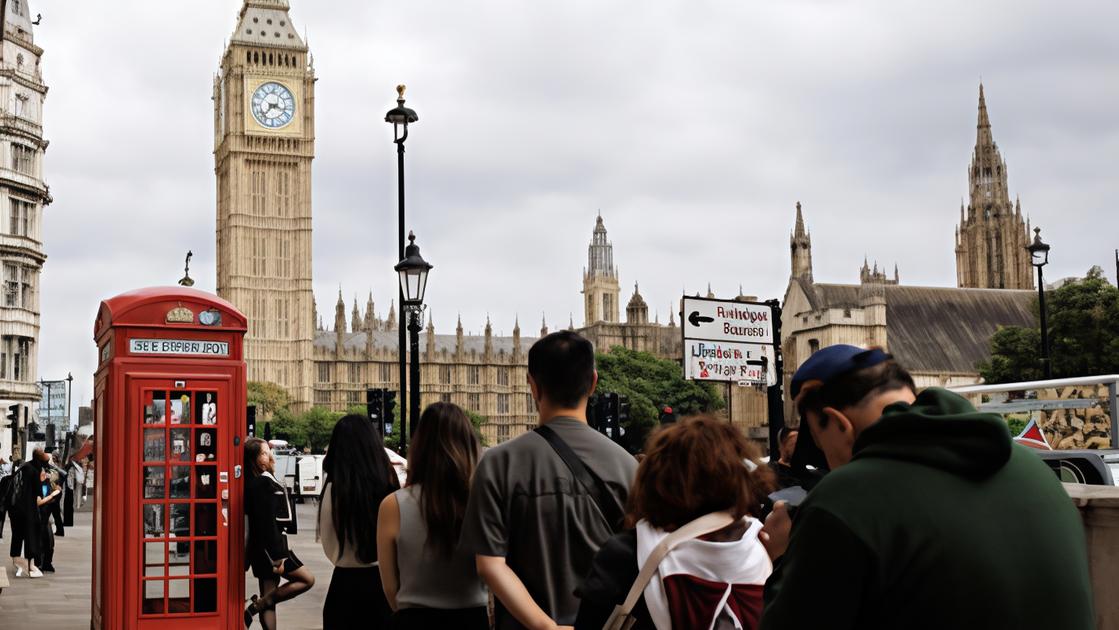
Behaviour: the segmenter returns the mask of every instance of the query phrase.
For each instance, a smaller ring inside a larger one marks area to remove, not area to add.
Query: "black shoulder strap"
[[[592,497],[613,533],[619,533],[622,529],[624,514],[622,509],[602,479],[593,473],[563,439],[551,428],[545,425],[536,428],[535,432],[545,439],[563,461],[578,481]]]

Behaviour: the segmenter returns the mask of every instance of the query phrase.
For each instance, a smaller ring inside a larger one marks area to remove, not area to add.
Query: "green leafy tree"
[[[290,404],[290,397],[286,389],[276,383],[261,381],[248,381],[247,386],[247,404],[257,407],[257,422],[266,422],[272,419],[278,411],[287,410]]]
[[[329,443],[334,426],[343,414],[319,407],[315,407],[302,414],[293,414],[286,410],[278,411],[272,421],[272,431],[275,438],[287,440],[295,449],[302,449],[308,447],[314,452],[322,452]]]
[[[616,345],[607,353],[598,353],[595,358],[599,377],[597,391],[615,393],[627,397],[630,404],[629,420],[624,426],[629,449],[636,451],[643,447],[645,437],[658,422],[661,409],[665,404],[681,415],[716,411],[724,407],[724,401],[712,383],[684,380],[682,367],[675,361],[658,358],[650,353],[630,350]]]
[[[1119,289],[1109,284],[1098,267],[1090,270],[1086,277],[1046,293],[1052,368],[1054,378],[1101,375],[1119,372]],[[991,341],[992,357],[979,365],[981,375],[989,384],[1035,380],[1043,377],[1040,361],[1040,325],[1031,328],[1005,327],[996,332]]]

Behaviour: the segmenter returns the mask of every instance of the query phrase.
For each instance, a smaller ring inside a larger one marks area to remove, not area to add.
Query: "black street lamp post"
[[[404,144],[408,136],[408,124],[418,122],[418,116],[415,111],[404,106],[405,100],[403,96],[406,88],[403,84],[396,87],[398,93],[397,106],[386,113],[385,121],[393,125],[395,143],[397,147],[398,169],[398,259],[405,259],[405,226]],[[398,300],[399,308],[398,343],[400,401],[399,412],[402,432],[400,447],[402,454],[406,451],[407,444],[406,417],[404,408],[405,396],[406,369],[405,348],[406,341],[404,324],[405,320],[404,295],[402,287]]]
[[[1031,256],[1031,264],[1037,268],[1039,297],[1039,305],[1041,336],[1041,360],[1044,378],[1051,379],[1052,374],[1047,324],[1047,311],[1045,301],[1045,296],[1043,276],[1043,268],[1048,262],[1050,246],[1040,240],[1040,228],[1034,228],[1035,237],[1033,241],[1027,248]]]
[[[401,292],[404,297],[402,304],[409,316],[407,329],[410,334],[411,363],[409,405],[410,425],[406,431],[403,422],[401,439],[403,446],[408,435],[414,435],[420,415],[420,381],[419,334],[423,325],[422,321],[424,306],[423,302],[429,271],[434,267],[421,257],[419,248],[415,243],[415,236],[410,232],[406,255],[394,268],[399,274]]]

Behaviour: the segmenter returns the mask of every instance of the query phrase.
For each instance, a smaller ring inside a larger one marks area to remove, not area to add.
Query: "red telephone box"
[[[224,629],[242,628],[244,580],[241,481],[242,442],[245,436],[246,374],[242,345],[247,326],[245,316],[229,303],[203,291],[180,287],[164,287],[137,290],[103,301],[94,327],[99,359],[94,388],[97,477],[94,502],[92,609],[92,628],[110,630],[177,629]]]

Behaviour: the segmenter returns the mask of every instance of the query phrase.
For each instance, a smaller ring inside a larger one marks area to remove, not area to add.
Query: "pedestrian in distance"
[[[63,490],[53,480],[51,473],[51,468],[49,464],[40,469],[39,483],[37,487],[39,495],[36,500],[39,517],[38,521],[40,546],[37,564],[42,572],[54,573],[56,569],[53,565],[55,543],[54,532],[51,527],[50,520],[59,502]]]
[[[743,460],[757,461],[757,452],[738,429],[711,416],[698,416],[660,428],[649,439],[630,495],[626,531],[612,537],[598,550],[589,574],[578,589],[581,601],[575,630],[600,630],[608,627],[616,607],[624,602],[631,591],[641,594],[630,614],[634,630],[713,628],[756,629],[762,608],[763,587],[772,570],[771,560],[758,537],[763,525],[759,518],[766,495],[773,489],[773,472],[765,466],[748,467]],[[685,533],[686,525],[710,521],[694,535]],[[645,564],[656,568],[647,581],[637,579]],[[658,545],[676,543],[663,557],[656,552]]]
[[[411,442],[407,485],[384,499],[380,506],[377,528],[379,567],[385,596],[393,611],[393,628],[397,630],[423,630],[429,628],[455,628],[459,630],[489,630],[487,609],[488,594],[477,572],[474,556],[457,548],[473,475],[480,453],[480,444],[466,411],[454,404],[438,402],[428,406],[423,413]]]
[[[387,627],[391,611],[385,598],[377,565],[377,511],[381,501],[399,487],[399,482],[385,452],[381,438],[367,417],[360,415],[346,415],[335,425],[323,464],[324,485],[320,495],[317,534],[325,554],[335,566],[322,612],[324,630],[356,628],[378,629]]]
[[[976,630],[991,628],[1086,630],[1095,626],[1084,531],[1079,514],[1050,468],[1029,449],[1013,443],[1002,416],[979,412],[965,399],[944,389],[930,388],[918,394],[910,374],[883,350],[841,345],[818,350],[796,372],[790,384],[803,427],[823,453],[830,472],[813,488],[791,519],[784,503],[777,503],[763,530],[763,539],[776,565],[767,587],[761,628],[883,629],[887,628]]]
[[[783,488],[801,485],[801,481],[791,464],[793,455],[799,434],[798,429],[785,426],[781,428],[778,438],[778,456],[776,460],[771,455],[769,465],[776,475],[778,488]]]
[[[246,571],[250,568],[258,581],[260,596],[253,595],[243,614],[246,628],[251,627],[253,618],[258,617],[261,624],[267,630],[277,629],[276,605],[304,593],[314,585],[314,577],[289,547],[286,534],[294,519],[286,487],[273,475],[275,461],[268,443],[260,438],[251,437],[244,441],[244,512],[248,520],[248,537],[246,545]]]
[[[10,547],[10,553],[16,577],[26,576],[30,578],[38,578],[43,576],[37,564],[42,553],[43,540],[39,507],[44,498],[40,495],[42,475],[47,464],[47,454],[40,448],[35,448],[30,460],[21,464],[13,474],[8,491],[4,499],[12,529],[12,539]],[[22,554],[23,562],[19,562]]]
[[[587,425],[586,407],[597,381],[593,345],[575,332],[561,330],[537,341],[528,352],[528,382],[540,416],[538,428],[488,450],[481,458],[473,480],[460,541],[461,548],[474,555],[478,572],[495,596],[495,622],[497,630],[569,626],[575,622],[579,603],[573,591],[588,572],[597,549],[621,528],[627,496],[636,471],[636,461],[623,448]]]

